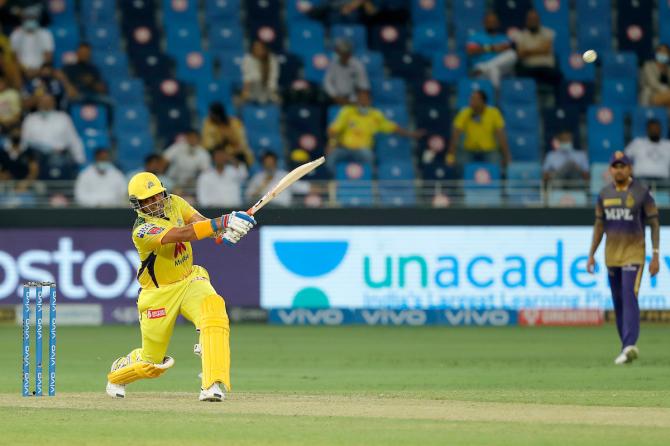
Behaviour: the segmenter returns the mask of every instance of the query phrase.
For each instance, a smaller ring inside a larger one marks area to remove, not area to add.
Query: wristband
[[[217,223],[212,223],[212,220],[204,220],[192,224],[197,239],[200,240],[209,237],[214,234],[215,230],[213,229]]]
[[[658,249],[654,249],[651,251],[655,254],[659,254],[660,252],[660,250]]]

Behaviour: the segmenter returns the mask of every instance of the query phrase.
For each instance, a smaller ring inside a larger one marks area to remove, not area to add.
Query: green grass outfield
[[[105,376],[112,361],[140,344],[138,327],[59,327],[58,332],[57,398],[21,398],[20,393],[20,327],[0,325],[0,444],[103,445],[239,444],[364,445],[410,444],[489,445],[670,445],[670,326],[644,324],[640,341],[641,361],[621,368],[613,365],[618,343],[614,327],[586,328],[307,327],[277,327],[258,325],[237,325],[232,328],[233,392],[223,404],[197,402],[199,359],[192,354],[195,332],[185,325],[176,328],[169,353],[176,358],[176,366],[158,379],[137,382],[130,386],[126,400],[114,400],[104,395]]]

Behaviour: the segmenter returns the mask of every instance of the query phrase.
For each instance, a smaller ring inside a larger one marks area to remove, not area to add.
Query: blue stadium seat
[[[414,182],[415,176],[411,160],[385,160],[379,165],[378,172],[380,201],[383,205],[392,206],[412,206],[416,204],[416,192]]]
[[[268,23],[266,22],[257,21],[247,26],[249,36],[251,40],[257,39],[263,42],[275,53],[281,53],[285,51],[284,44],[285,39],[282,26],[279,22]]]
[[[544,150],[549,152],[553,147],[553,140],[559,132],[567,130],[572,133],[575,141],[579,141],[579,134],[580,112],[579,108],[561,107],[555,107],[543,111],[544,135]]]
[[[157,80],[148,86],[150,103],[150,107],[154,112],[159,109],[164,109],[173,106],[181,106],[187,102],[187,89],[185,84],[173,78],[163,78]]]
[[[525,26],[525,18],[528,10],[533,7],[532,0],[516,0],[512,1],[504,0],[494,0],[494,10],[499,17],[502,29],[505,30],[512,28],[521,29]]]
[[[108,119],[107,108],[101,105],[91,104],[75,104],[70,107],[69,111],[76,129],[81,133],[85,129],[90,128],[98,130],[106,130],[108,127]]]
[[[415,86],[414,91],[414,106],[415,112],[420,109],[428,107],[447,108],[449,105],[449,90],[447,85],[433,79],[429,79]]]
[[[293,23],[289,31],[289,52],[302,56],[303,58],[310,57],[315,54],[325,52],[324,44],[325,38],[325,32],[323,27],[320,23],[314,22],[302,22],[298,23]]]
[[[411,14],[414,25],[432,24],[437,22],[446,23],[446,9],[445,0],[424,1],[422,0],[411,0]]]
[[[581,54],[575,53],[568,53],[559,56],[559,65],[564,79],[570,81],[594,82],[595,78],[595,63],[588,64],[583,61]]]
[[[590,170],[590,194],[597,196],[603,187],[612,181],[611,177],[609,173],[609,166],[608,162],[593,162],[591,159]]]
[[[409,125],[409,117],[405,105],[383,105],[378,107],[385,117],[390,120],[405,128]]]
[[[185,102],[166,105],[168,106],[154,107],[152,109],[157,122],[157,135],[164,139],[166,144],[171,144],[178,135],[192,128],[192,119],[191,112]]]
[[[105,148],[109,149],[111,145],[109,134],[107,130],[98,130],[89,128],[80,133],[80,137],[84,146],[85,155],[88,162],[93,162],[95,151],[101,148]]]
[[[618,106],[626,113],[637,104],[637,82],[635,78],[621,79],[609,79],[605,78],[602,82],[602,104],[610,106]]]
[[[52,23],[56,23],[71,22],[76,20],[76,9],[75,0],[62,0],[58,1],[53,1],[47,2],[47,10]]]
[[[111,50],[118,51],[120,40],[120,35],[118,25],[106,23],[102,24],[85,23],[84,29],[85,33],[85,38],[94,50],[109,51]]]
[[[408,139],[397,135],[390,135],[380,134],[376,137],[375,146],[376,159],[385,162],[389,161],[403,161],[411,164],[412,158],[410,143]]]
[[[224,21],[239,23],[240,19],[241,4],[241,0],[205,0],[205,13],[208,18],[220,23]]]
[[[591,82],[569,81],[563,81],[560,88],[558,105],[562,107],[578,107],[583,110],[594,103],[594,84]]]
[[[329,127],[336,118],[340,111],[342,107],[338,105],[332,105],[328,107],[327,112],[327,124]]]
[[[539,127],[539,119],[537,105],[509,105],[505,104],[502,108],[506,127],[510,130],[516,130],[524,132],[537,134]]]
[[[430,59],[437,53],[443,53],[447,51],[447,44],[448,40],[447,36],[446,25],[442,22],[434,22],[415,25],[412,32],[412,38],[413,52],[420,54]]]
[[[288,104],[285,110],[286,127],[291,131],[308,132],[317,132],[322,133],[324,118],[324,113],[322,108],[318,106]]]
[[[199,6],[197,1],[184,1],[164,0],[162,2],[163,22],[166,27],[171,27],[178,25],[189,23],[197,23],[198,17],[198,10]]]
[[[364,52],[356,54],[356,56],[364,66],[371,84],[381,81],[384,77],[384,58],[382,54],[378,52]]]
[[[245,0],[245,7],[247,11],[247,20],[260,20],[266,22],[270,20],[278,19],[281,13],[280,2],[264,0]]]
[[[403,25],[388,24],[390,25],[382,25],[374,26],[370,32],[370,49],[372,50],[381,52],[385,55],[393,54],[397,52],[404,53],[407,51],[407,43],[409,39],[409,35],[407,27]]]
[[[436,106],[429,107],[421,107],[415,110],[415,119],[417,128],[424,129],[429,133],[440,134],[448,133],[452,125],[448,107]]]
[[[282,54],[277,54],[277,57],[279,65],[279,80],[278,82],[281,87],[285,88],[291,85],[294,80],[298,79],[300,71],[303,66],[302,60],[298,56],[287,53]]]
[[[271,133],[280,134],[280,114],[279,109],[276,105],[255,106],[247,105],[242,108],[242,120],[246,128],[248,135],[255,132],[264,133]]]
[[[591,24],[582,24],[578,27],[577,44],[578,50],[581,52],[591,49],[596,50],[599,54],[603,54],[612,50],[611,33],[611,27],[603,22],[604,23],[599,22]]]
[[[100,71],[102,76],[108,84],[114,81],[114,80],[125,79],[129,77],[129,67],[126,55],[122,51],[114,52],[104,52],[94,51],[92,54],[92,61]]]
[[[215,57],[219,64],[220,74],[224,79],[228,79],[236,85],[241,85],[242,81],[242,74],[241,70],[244,54],[244,53],[241,49],[234,50],[222,51],[215,54]]]
[[[50,29],[53,35],[55,48],[54,51],[54,65],[58,67],[62,66],[64,61],[64,54],[70,52],[76,51],[80,41],[79,28],[76,22],[62,22],[51,25]]]
[[[467,44],[471,39],[473,35],[477,33],[482,31],[482,26],[481,21],[477,23],[469,23],[469,21],[460,21],[455,23],[455,48],[460,52],[465,52],[466,50]]]
[[[454,25],[465,22],[470,25],[475,25],[481,28],[485,13],[487,0],[461,0],[461,1],[452,1],[452,18]]]
[[[467,163],[464,167],[464,178],[465,182],[464,189],[465,194],[464,198],[466,206],[497,206],[502,205],[500,181],[500,167],[494,164],[482,163]]]
[[[548,2],[544,0],[534,0],[534,8],[538,11],[542,25],[553,30],[555,34],[554,44],[555,52],[559,54],[563,54],[570,51],[570,22],[569,18],[570,10],[570,5],[566,2],[560,1]]]
[[[405,81],[400,78],[390,78],[371,85],[373,102],[375,106],[400,105],[405,105],[407,93]]]
[[[144,85],[141,80],[132,78],[123,78],[119,79],[114,79],[109,82],[109,87],[111,96],[117,104],[121,105],[140,104],[144,104]]]
[[[537,106],[537,91],[536,84],[534,79],[515,78],[513,79],[504,79],[501,84],[499,101],[501,106],[516,105]]]
[[[667,109],[660,107],[642,107],[640,106],[633,108],[631,133],[633,138],[646,136],[646,131],[647,121],[650,119],[656,119],[660,121],[662,129],[662,134],[664,138],[668,138],[669,127]]]
[[[636,53],[640,60],[646,60],[653,57],[652,42],[654,36],[653,21],[654,0],[617,0],[617,34],[618,46],[620,51],[630,51]],[[667,23],[660,22],[661,28],[667,27]],[[658,1],[662,4],[664,0]]]
[[[588,108],[587,117],[588,151],[590,162],[608,162],[609,158],[613,152],[624,148],[624,116],[621,110],[614,107],[598,106],[592,106]]]
[[[345,206],[362,206],[371,205],[373,201],[372,182],[371,184],[372,174],[372,167],[367,164],[341,162],[336,166],[337,192],[337,199],[339,203]]]
[[[127,173],[140,168],[143,166],[145,157],[154,151],[154,142],[149,132],[138,132],[118,135],[119,139],[117,143],[117,161],[121,169]]]
[[[530,132],[526,131],[509,129],[507,132],[508,143],[512,159],[518,161],[540,161],[540,147],[537,132]]]
[[[362,52],[367,50],[367,37],[366,28],[361,25],[349,25],[339,24],[332,27],[330,31],[330,38],[333,43],[336,39],[343,38],[352,43],[352,46],[355,52]]]
[[[418,84],[423,82],[426,78],[427,69],[429,64],[428,60],[421,55],[401,52],[388,54],[385,58],[386,64],[392,76],[402,78],[410,84]]]
[[[142,26],[156,27],[155,13],[158,7],[155,0],[144,0],[140,1],[123,1],[117,2],[121,12],[122,22],[122,26],[125,32],[126,31]]]
[[[227,51],[232,50],[237,51],[241,51],[244,46],[244,33],[238,22],[237,23],[223,24],[220,26],[210,26],[208,30],[209,51]]]
[[[303,60],[304,66],[304,76],[305,80],[321,85],[328,67],[329,59],[325,53],[317,53],[311,56],[304,56]]]
[[[197,51],[193,51],[179,55],[176,61],[177,65],[176,72],[177,78],[182,81],[192,84],[196,83],[201,79],[208,79],[212,77],[213,73],[213,66],[212,61],[208,53]]]
[[[89,24],[99,24],[110,23],[115,24],[116,4],[116,0],[94,0],[90,1],[84,1],[80,2],[80,13],[79,18],[82,23]]]
[[[464,55],[459,53],[438,53],[433,56],[432,63],[432,76],[437,80],[451,84],[455,84],[462,79],[467,77],[467,61]]]
[[[221,102],[224,106],[228,114],[234,115],[235,110],[233,104],[233,84],[228,79],[212,79],[211,77],[198,80],[196,84],[196,105],[198,116],[202,119],[208,114],[209,105],[213,102]]]
[[[493,85],[487,79],[478,79],[464,78],[458,81],[457,92],[457,108],[460,109],[469,105],[470,97],[473,91],[480,90],[487,94],[489,106],[493,104],[495,98]]]
[[[637,80],[638,74],[638,56],[633,52],[611,52],[603,55],[602,58],[602,67],[601,72],[602,78],[615,79],[630,79]]]
[[[534,205],[538,205],[542,204],[541,191],[542,170],[539,162],[512,161],[507,167],[507,181],[505,187],[508,204],[527,206]]]
[[[145,82],[149,87],[163,79],[173,71],[174,62],[172,58],[160,52],[149,52],[140,57],[136,57],[131,60],[135,68],[135,71]]]
[[[248,143],[257,157],[264,153],[271,152],[278,156],[279,160],[283,160],[285,158],[284,153],[284,149],[280,134],[278,133],[254,131],[256,132],[247,133]]]
[[[659,1],[658,14],[659,41],[667,43],[670,42],[670,27],[666,24],[670,23],[670,3],[663,1]]]
[[[138,104],[136,105],[120,105],[115,108],[114,113],[114,122],[113,126],[114,132],[117,137],[124,134],[142,132],[149,132],[149,128],[150,118],[148,109],[142,104]]]
[[[286,15],[287,21],[290,25],[294,22],[306,21],[311,20],[306,14],[309,10],[325,2],[327,0],[307,0],[303,1],[299,0],[288,0],[285,2],[286,6]]]
[[[548,205],[551,207],[583,207],[588,205],[588,199],[585,191],[571,190],[551,189],[548,194]]]
[[[585,0],[576,2],[576,10],[579,21],[585,23],[601,23],[605,22],[609,25],[611,21],[611,15],[612,9],[611,0]]]
[[[189,52],[202,50],[200,29],[197,22],[192,23],[188,22],[183,22],[171,24],[170,26],[166,27],[166,49],[167,53],[176,57],[177,56]]]

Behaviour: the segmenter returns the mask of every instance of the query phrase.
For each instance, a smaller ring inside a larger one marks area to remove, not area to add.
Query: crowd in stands
[[[75,181],[73,203],[85,206],[125,206],[125,183],[130,175],[143,169],[157,173],[169,188],[204,206],[240,208],[268,190],[292,167],[325,154],[328,163],[308,180],[335,180],[339,205],[418,205],[417,185],[451,184],[434,188],[433,206],[445,206],[458,188],[466,205],[532,204],[585,205],[603,183],[610,154],[623,148],[634,163],[634,175],[658,188],[658,203],[669,206],[670,142],[667,138],[670,103],[670,5],[644,0],[591,0],[577,3],[559,0],[471,0],[459,2],[440,0],[157,0],[26,0],[0,2],[0,178],[3,195],[0,205],[29,205],[34,202],[34,184],[47,180]],[[301,183],[292,190],[312,203],[319,186]],[[585,64],[580,55],[588,48],[599,52],[598,64]],[[275,204],[289,206],[291,192]],[[579,26],[573,30],[569,14],[577,15]],[[512,193],[514,181],[522,185],[523,193]]]

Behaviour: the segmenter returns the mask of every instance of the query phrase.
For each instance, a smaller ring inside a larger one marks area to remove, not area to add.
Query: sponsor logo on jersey
[[[610,220],[619,221],[623,220],[626,221],[632,221],[634,218],[630,208],[615,208],[613,209],[604,209],[606,220]]]
[[[174,249],[173,258],[177,258],[179,256],[183,253],[187,251],[186,246],[183,242],[177,242]]]
[[[148,309],[147,312],[147,318],[150,319],[156,319],[166,317],[166,312],[165,308],[160,308],[158,309]]]
[[[137,233],[137,238],[142,238],[146,235],[154,235],[159,234],[163,232],[164,228],[151,224],[144,224]]]

